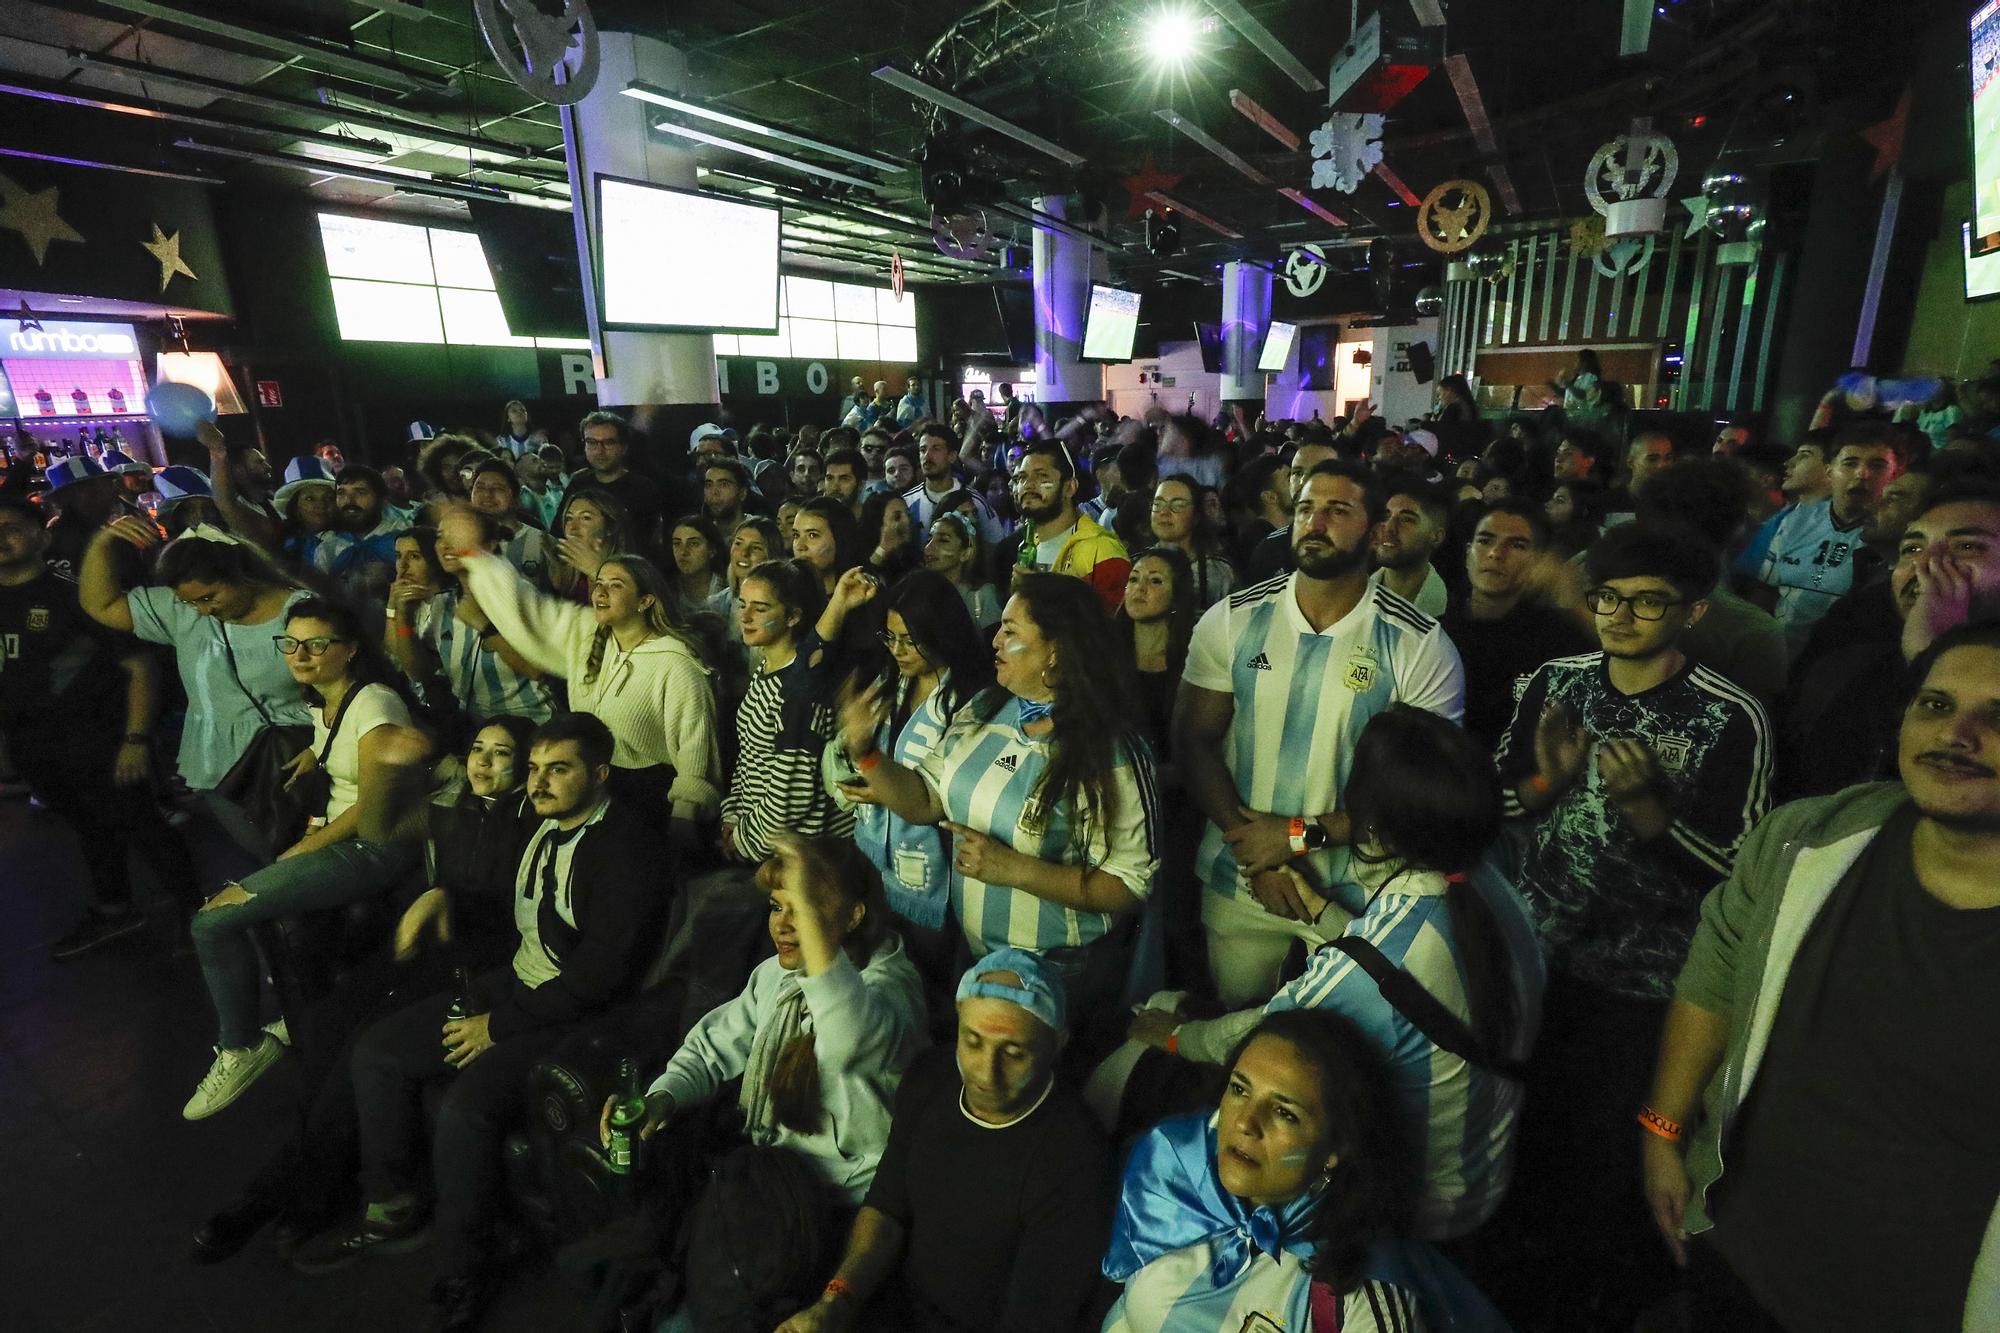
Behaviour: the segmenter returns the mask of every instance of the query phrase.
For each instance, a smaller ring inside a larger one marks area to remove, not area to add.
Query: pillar
[[[1102,262],[1108,276],[1108,264],[1091,244],[1076,237],[1037,227],[1032,237],[1032,273],[1035,331],[1036,400],[1045,405],[1102,401],[1104,394],[1102,365],[1080,362],[1091,282],[1097,265]],[[1059,219],[1065,217],[1066,201],[1058,195],[1039,199],[1039,210]]]
[[[696,187],[694,156],[678,141],[652,133],[650,123],[661,109],[623,94],[621,90],[636,78],[679,93],[686,83],[686,60],[679,51],[655,39],[624,32],[600,31],[600,73],[590,96],[562,113],[579,256],[581,260],[599,404],[608,407],[698,405],[704,412],[664,414],[689,417],[689,426],[719,401],[712,338],[709,334],[604,331],[601,327],[592,239],[595,234],[595,177],[605,174],[680,188]]]
[[[1250,401],[1263,403],[1266,396],[1266,378],[1255,368],[1271,315],[1273,282],[1270,270],[1242,261],[1230,261],[1223,266],[1222,317],[1224,340],[1223,369],[1220,382],[1220,396],[1223,402]]]

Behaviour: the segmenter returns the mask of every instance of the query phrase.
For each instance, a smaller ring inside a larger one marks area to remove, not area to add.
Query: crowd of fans
[[[698,1329],[1621,1329],[1678,1308],[1691,1329],[1934,1330],[2000,1326],[2000,1153],[1987,1149],[2000,940],[2000,383],[1900,422],[1850,387],[1794,442],[1730,422],[1699,442],[1630,414],[1586,359],[1545,414],[1489,424],[1455,377],[1426,421],[1122,418],[1096,404],[1057,420],[1012,393],[931,412],[917,392],[854,384],[833,425],[645,440],[613,412],[590,412],[562,448],[515,402],[492,433],[411,427],[407,451],[378,469],[327,445],[283,467],[204,426],[208,470],[66,458],[0,492],[0,732],[13,773],[81,842],[90,906],[54,951],[67,958],[139,931],[129,851],[176,897],[215,1011],[213,1064],[188,1073],[187,1120],[220,1114],[292,1049],[311,1103],[298,1133],[196,1232],[195,1258],[221,1262],[266,1228],[305,1275],[431,1242],[442,1327],[474,1328],[518,1251],[501,1159],[537,1066],[608,1042],[636,1066],[559,1168],[600,1182],[616,1214],[562,1252],[608,1329],[640,1316]],[[333,965],[329,918],[373,932]]]

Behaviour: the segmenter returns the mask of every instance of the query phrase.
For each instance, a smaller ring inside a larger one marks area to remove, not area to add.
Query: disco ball
[[[1717,168],[1704,179],[1703,189],[1708,201],[1706,226],[1723,243],[1760,241],[1766,226],[1763,183],[1742,168]]]
[[[1440,314],[1444,304],[1444,298],[1440,289],[1434,286],[1422,289],[1414,299],[1414,307],[1417,314],[1423,318]]]

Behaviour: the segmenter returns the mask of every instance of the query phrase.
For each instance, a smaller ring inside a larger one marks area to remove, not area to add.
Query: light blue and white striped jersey
[[[1246,1269],[1218,1283],[1212,1244],[1204,1241],[1170,1252],[1150,1262],[1132,1276],[1102,1325],[1102,1333],[1285,1333],[1290,1329],[1310,1333],[1318,1327],[1311,1318],[1311,1275],[1298,1253],[1256,1254]],[[1339,1333],[1425,1333],[1416,1292],[1376,1279],[1364,1279],[1340,1299]]]
[[[554,550],[554,542],[543,530],[524,523],[519,525],[503,544],[500,552],[527,581],[539,588],[547,588],[547,573]]]
[[[1234,696],[1234,714],[1224,747],[1232,778],[1243,803],[1264,813],[1311,818],[1338,808],[1356,740],[1370,719],[1394,702],[1405,702],[1459,722],[1463,715],[1464,677],[1459,655],[1437,621],[1379,584],[1371,584],[1352,612],[1317,633],[1298,608],[1294,572],[1243,589],[1204,612],[1192,636],[1183,680],[1197,688]],[[1255,903],[1218,828],[1209,824],[1197,855],[1196,874],[1209,891]],[[1360,911],[1361,895],[1351,884],[1342,892],[1347,850],[1334,847],[1311,853],[1291,863],[1322,893],[1352,913]]]
[[[1111,775],[1111,808],[1079,830],[1074,806],[1066,804],[1041,817],[1029,807],[1049,765],[1050,739],[1029,736],[1020,727],[1020,700],[1010,696],[990,721],[980,723],[968,703],[917,769],[940,800],[945,819],[976,829],[1027,855],[1061,865],[1091,867],[1117,877],[1140,899],[1149,895],[1157,866],[1158,807],[1153,761],[1142,745],[1121,755]],[[954,870],[951,877],[951,903],[976,957],[1008,945],[1037,951],[1088,944],[1105,934],[1112,920],[1108,914],[1075,911],[1018,889],[991,885]]]
[[[1437,1047],[1383,997],[1378,984],[1346,954],[1328,945],[1315,950],[1303,974],[1280,990],[1265,1007],[1266,1013],[1301,1007],[1337,1012],[1361,1028],[1388,1060],[1391,1088],[1402,1114],[1407,1141],[1422,1144],[1422,1178],[1410,1225],[1413,1238],[1440,1241],[1468,1234],[1492,1216],[1511,1179],[1522,1086]],[[1450,1012],[1470,1025],[1469,985],[1448,910],[1444,877],[1431,871],[1387,876],[1385,867],[1354,861],[1357,877],[1374,890],[1367,909],[1342,932],[1373,944],[1389,962],[1409,973]],[[1508,1059],[1525,1060],[1539,1024],[1546,973],[1528,906],[1491,861],[1472,873],[1466,887],[1479,894],[1499,929],[1517,1018]]]
[[[934,929],[944,926],[951,870],[948,835],[936,826],[913,825],[880,804],[859,804],[854,807],[856,844],[881,874],[891,908],[905,919]],[[911,712],[898,732],[886,718],[878,729],[876,740],[892,762],[915,770],[944,733],[949,720],[941,709],[949,674],[945,672],[924,702]],[[898,682],[898,707],[906,699],[911,685],[907,679]],[[836,800],[845,805],[837,786],[833,790]],[[842,746],[837,736],[828,746]]]
[[[1853,586],[1854,555],[1863,546],[1861,526],[1843,530],[1836,526],[1829,499],[1794,507],[1773,517],[1759,579],[1778,590],[1774,613],[1784,627],[1789,651],[1795,659],[1804,647],[1814,625]]]
[[[479,720],[501,715],[518,716],[542,723],[554,715],[553,696],[549,688],[537,680],[518,673],[481,640],[475,629],[456,618],[455,612],[462,593],[454,587],[429,598],[417,609],[415,635],[427,643],[439,658],[445,679],[462,709]]]

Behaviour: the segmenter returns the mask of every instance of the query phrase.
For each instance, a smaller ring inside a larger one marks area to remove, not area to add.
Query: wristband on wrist
[[[1288,820],[1288,849],[1295,855],[1303,855],[1308,849],[1306,834],[1307,821],[1302,817],[1294,816]]]
[[[1165,1045],[1166,1051],[1170,1054],[1179,1055],[1178,1027],[1168,1035]]]
[[[882,751],[878,748],[873,748],[855,760],[855,766],[861,773],[867,774],[882,763],[884,757]]]
[[[1526,784],[1529,788],[1542,795],[1548,795],[1553,789],[1553,785],[1543,774],[1537,772],[1528,777]]]
[[[400,639],[407,639],[415,637],[415,632],[410,626],[399,623],[394,632],[396,637]]]
[[[1683,1136],[1684,1128],[1680,1123],[1667,1118],[1654,1111],[1650,1106],[1641,1107],[1637,1115],[1638,1123],[1648,1132],[1670,1142],[1678,1142]]]
[[[835,1277],[828,1282],[823,1290],[822,1300],[848,1299],[852,1300],[854,1296],[853,1288],[849,1283],[839,1277]]]

